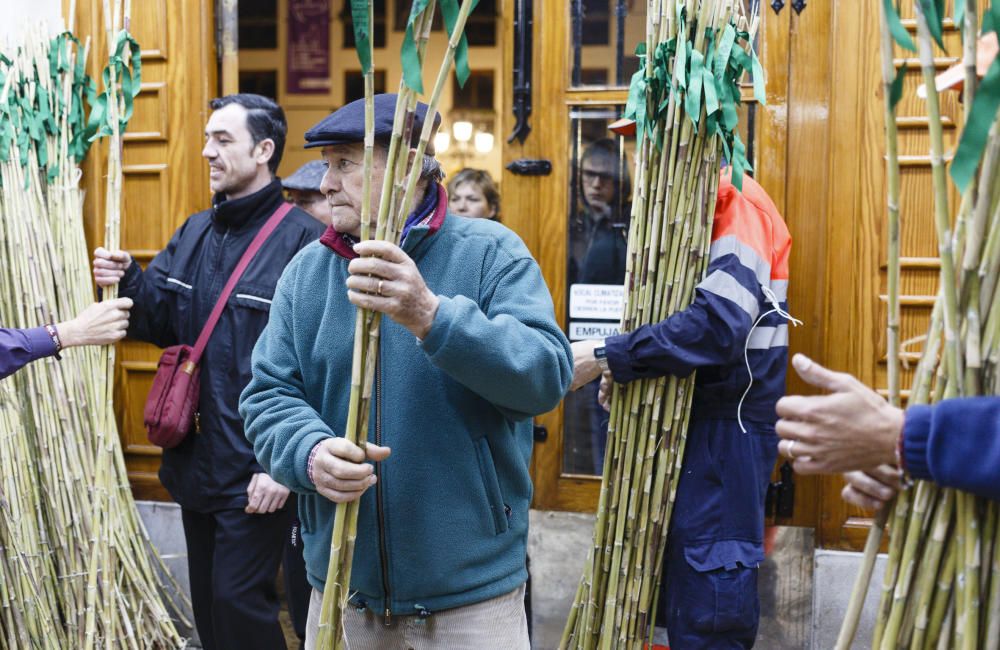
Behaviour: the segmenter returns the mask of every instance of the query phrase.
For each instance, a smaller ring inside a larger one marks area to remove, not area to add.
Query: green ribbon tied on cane
[[[422,63],[416,43],[415,22],[427,10],[428,0],[414,0],[407,24],[401,49],[401,61],[404,81],[407,86],[419,94],[423,94]],[[468,42],[463,32],[455,51],[455,74],[460,86],[464,86],[470,74],[468,58]],[[443,18],[449,38],[453,35],[460,11],[458,0],[439,0]],[[472,0],[470,14],[478,4],[478,0]]]
[[[953,160],[950,167],[950,176],[960,191],[964,192],[974,177],[985,149],[991,127],[996,122],[1000,108],[1000,55],[992,62],[978,87]],[[1000,0],[994,0],[987,15],[991,17],[989,31],[997,32],[1000,27]]]
[[[468,44],[464,29],[455,52],[455,74],[460,87],[464,86],[470,74],[468,58]],[[458,0],[439,0],[446,29],[450,39],[453,35],[457,24],[460,11]],[[470,15],[477,7],[479,0],[471,0]]]
[[[353,31],[355,42],[355,47],[361,66],[361,70],[363,74],[369,73],[372,67],[371,36],[369,32],[369,0],[350,0],[350,7]]]
[[[903,25],[897,7],[892,0],[883,0],[883,12],[892,39],[902,48],[915,53],[917,49],[909,33]],[[907,67],[904,61],[904,65],[900,68],[890,86],[890,95],[889,100],[891,109],[895,108],[902,97],[904,81]],[[962,0],[957,0],[957,4],[961,5]]]
[[[917,48],[909,33],[903,25],[896,6],[892,0],[883,0],[883,8],[890,34],[895,42],[901,47],[912,52],[916,52]],[[957,0],[959,4],[964,0]]]
[[[123,133],[133,113],[134,99],[139,93],[141,85],[141,68],[140,47],[134,38],[123,29],[116,38],[114,50],[102,74],[105,90],[95,96],[91,104],[92,108],[87,126],[91,142],[105,135],[110,135],[114,132],[108,109],[109,103],[119,99],[111,96],[110,82],[112,68],[119,84],[123,109],[118,121],[118,132]],[[130,60],[127,64],[125,59],[126,47],[130,52]]]
[[[919,6],[926,20],[930,34],[941,49],[945,49],[943,41],[943,20],[945,13],[944,0],[918,0]]]
[[[651,126],[658,120],[665,119],[671,100],[679,102],[687,116],[697,128],[703,119],[706,133],[720,137],[725,155],[733,169],[733,185],[742,190],[742,175],[753,170],[746,156],[746,147],[738,133],[738,107],[741,101],[740,81],[748,73],[752,79],[754,99],[762,105],[766,105],[766,77],[760,61],[750,45],[749,33],[738,30],[732,22],[724,27],[715,44],[713,32],[705,32],[704,52],[692,46],[699,32],[697,28],[689,28],[684,1],[676,5],[678,29],[676,37],[665,43],[659,44],[654,52],[648,52],[644,42],[635,49],[642,65],[631,79],[624,117],[635,121],[638,142],[656,132]],[[656,147],[662,147],[661,137],[658,133]]]
[[[25,168],[32,162],[30,153],[34,152],[34,163],[48,182],[56,181],[59,173],[59,158],[50,152],[50,140],[65,130],[69,153],[78,162],[83,159],[90,145],[86,138],[85,97],[91,92],[92,84],[84,69],[81,44],[72,34],[65,32],[51,38],[48,50],[48,79],[40,78],[44,71],[42,66],[33,66],[20,70],[13,79],[8,80],[13,62],[0,53],[0,86],[10,87],[6,100],[0,107],[0,161],[9,162],[12,155],[11,147],[17,147],[17,163]],[[33,174],[25,174],[25,188],[29,186]],[[70,86],[68,94],[62,92],[68,76]],[[72,65],[74,50],[79,63]]]
[[[429,0],[414,0],[408,20],[401,49],[401,59],[404,81],[409,87],[419,93],[423,93],[422,72],[422,63],[416,43],[416,38],[414,32],[414,26],[417,18],[421,16],[427,8]]]

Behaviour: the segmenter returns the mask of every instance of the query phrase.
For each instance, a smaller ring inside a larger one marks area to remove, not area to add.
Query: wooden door
[[[550,160],[553,172],[543,176],[525,176],[506,171],[503,177],[504,221],[522,235],[540,263],[553,296],[557,316],[572,339],[584,335],[568,304],[573,282],[573,229],[580,222],[581,203],[587,203],[581,182],[589,172],[586,160],[596,140],[612,137],[610,148],[618,151],[618,169],[611,175],[619,190],[627,184],[634,143],[607,132],[606,125],[620,115],[627,97],[627,83],[638,62],[630,53],[645,34],[645,4],[623,0],[577,0],[567,3],[535,3],[532,64],[533,83],[531,131],[524,141],[507,144],[504,154],[504,165],[523,159]],[[791,9],[778,13],[763,8],[759,52],[768,76],[767,106],[754,105],[750,91],[744,93],[742,128],[756,168],[756,178],[769,191],[779,209],[786,212],[789,199],[788,175],[790,62],[795,45],[793,29],[801,26]],[[588,511],[595,509],[599,487],[599,439],[587,440],[580,424],[593,414],[581,415],[580,394],[573,394],[557,410],[537,419],[547,432],[546,440],[536,443],[534,456],[535,508]],[[518,60],[516,43],[517,1],[505,4],[505,106],[514,105],[514,72],[524,63]],[[812,526],[816,516],[817,481],[799,480],[794,522]],[[808,275],[809,266],[800,257],[798,268],[793,264],[790,300],[793,312],[817,313],[815,292],[797,288],[796,274]],[[511,112],[506,113],[505,133],[511,133],[517,121]],[[813,341],[821,325],[814,320],[810,326]]]
[[[141,46],[142,86],[135,103],[134,115],[123,138],[123,207],[121,245],[144,267],[162,247],[187,216],[211,204],[205,163],[201,156],[209,100],[216,95],[216,63],[214,41],[213,4],[212,0],[145,0],[132,3],[131,31]],[[142,422],[142,411],[159,356],[159,349],[147,344],[128,341],[118,346],[118,370],[116,378],[116,412],[131,485],[138,499],[170,499],[157,478],[161,450],[149,444]],[[104,180],[101,175],[108,144],[103,141],[92,149],[85,166],[85,215],[90,248],[103,244]],[[107,60],[101,0],[77,0],[74,31],[82,38],[92,37],[88,74],[97,79]]]

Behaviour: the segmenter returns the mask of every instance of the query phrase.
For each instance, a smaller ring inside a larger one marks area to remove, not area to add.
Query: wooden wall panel
[[[125,142],[142,141],[154,141],[163,142],[169,139],[169,100],[166,82],[143,82],[141,86],[141,92],[135,99],[134,115],[130,123],[130,127],[124,135]]]
[[[203,143],[203,126],[208,116],[208,102],[215,93],[215,57],[212,0],[173,2],[166,0],[148,0],[132,4],[131,31],[140,45],[143,81],[133,117],[123,138],[123,202],[121,246],[145,266],[188,215],[208,206],[210,202],[205,161],[199,156]],[[142,424],[142,411],[160,350],[146,344],[126,340],[118,348],[119,369],[116,381],[116,411],[132,489],[139,498],[169,499],[156,477],[161,451],[148,443]],[[86,228],[91,249],[103,243],[104,181],[102,173],[108,145],[102,140],[92,149],[85,166],[84,184],[87,190],[85,206]],[[101,0],[76,0],[75,31],[82,38],[91,37],[89,72],[96,79],[107,60]]]

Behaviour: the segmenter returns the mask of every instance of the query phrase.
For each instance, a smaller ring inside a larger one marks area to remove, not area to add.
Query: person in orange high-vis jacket
[[[782,217],[764,190],[750,176],[744,176],[742,192],[733,187],[728,169],[722,172],[714,220],[709,266],[690,306],[663,321],[599,341],[582,341],[573,345],[575,362],[574,388],[605,372],[604,397],[610,380],[624,384],[639,378],[697,375],[687,445],[665,555],[658,621],[666,623],[671,647],[684,649],[752,648],[758,628],[757,566],[764,558],[764,505],[769,478],[777,455],[775,402],[784,394],[788,349],[787,288],[791,238]]]

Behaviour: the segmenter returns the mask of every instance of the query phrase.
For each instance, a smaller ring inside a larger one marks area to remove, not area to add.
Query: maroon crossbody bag
[[[165,348],[158,363],[156,374],[144,408],[144,422],[150,442],[160,447],[168,449],[178,446],[189,433],[197,417],[200,382],[200,361],[212,333],[220,318],[230,295],[254,256],[292,207],[290,203],[283,203],[272,215],[257,234],[229,278],[218,299],[193,348],[185,343]]]

